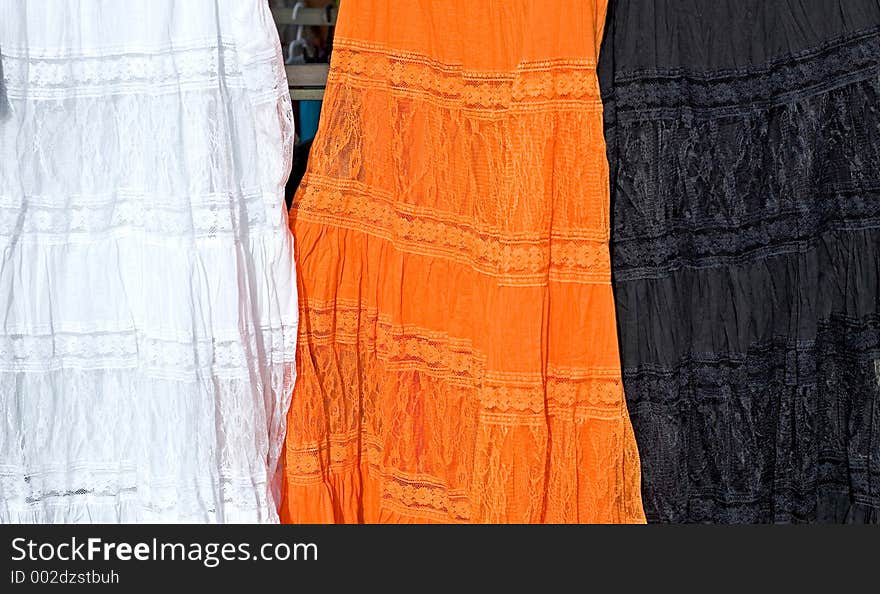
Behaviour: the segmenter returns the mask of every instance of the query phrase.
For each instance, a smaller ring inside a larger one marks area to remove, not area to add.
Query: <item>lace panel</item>
[[[823,94],[866,79],[876,79],[880,68],[876,58],[880,48],[880,29],[875,28],[829,40],[821,46],[795,54],[789,54],[770,62],[760,68],[730,69],[694,72],[684,69],[631,71],[615,73],[613,91],[605,100],[614,102],[615,117],[620,121],[689,117],[699,118],[733,116],[790,104],[804,98]]]
[[[145,195],[139,192],[122,190],[112,195],[70,198],[66,201],[53,200],[44,196],[13,197],[0,197],[0,238],[15,238],[17,242],[47,245],[58,243],[82,243],[130,233],[146,233],[155,241],[176,240],[182,237],[209,238],[228,236],[238,237],[244,234],[244,229],[257,229],[264,226],[284,230],[285,219],[274,192],[267,196],[257,190],[238,194],[198,196],[190,195],[186,197]]]
[[[121,53],[79,57],[73,60],[68,56],[57,57],[33,56],[25,49],[19,53],[7,45],[4,49],[4,79],[10,100],[55,101],[77,98],[107,98],[119,95],[148,95],[175,94],[216,89],[221,86],[227,89],[246,89],[252,92],[256,103],[276,102],[282,90],[286,91],[283,64],[277,60],[275,48],[260,54],[243,54],[234,42],[226,42],[219,46],[161,47],[138,53],[127,50]]]

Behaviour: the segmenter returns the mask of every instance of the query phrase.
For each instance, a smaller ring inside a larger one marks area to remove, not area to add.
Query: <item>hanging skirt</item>
[[[0,44],[7,103],[0,117],[0,522],[277,522],[277,470],[292,382],[296,313],[291,241],[282,199],[292,137],[289,99],[276,31],[267,4],[260,0],[39,0],[0,0]]]
[[[732,523],[877,521],[880,510],[880,3],[875,0],[675,0],[616,0],[611,12],[600,64],[612,175],[614,281],[627,398],[642,457],[645,510],[650,521]]]
[[[321,125],[292,211],[301,298],[301,321],[297,359],[299,372],[286,441],[283,519],[293,522],[635,522],[644,520],[640,501],[638,456],[623,396],[610,276],[608,177],[596,67],[597,48],[604,24],[605,0],[415,2],[404,5],[388,0],[346,0],[342,5]]]

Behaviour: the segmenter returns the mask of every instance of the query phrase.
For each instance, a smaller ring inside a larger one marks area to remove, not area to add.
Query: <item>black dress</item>
[[[612,0],[600,62],[612,180],[613,270],[625,387],[641,454],[645,511],[651,521],[742,523],[783,522],[877,522],[880,515],[880,0]]]

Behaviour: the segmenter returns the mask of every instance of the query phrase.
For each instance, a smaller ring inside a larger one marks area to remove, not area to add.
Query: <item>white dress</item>
[[[277,35],[267,2],[259,0],[0,0],[0,49],[7,102],[0,115],[0,522],[277,522],[276,474],[292,386],[297,319],[292,239],[288,231],[282,191],[289,171],[293,130],[289,97]]]

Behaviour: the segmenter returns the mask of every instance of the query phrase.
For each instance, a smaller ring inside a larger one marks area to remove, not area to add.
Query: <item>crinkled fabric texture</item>
[[[642,522],[638,455],[623,396],[610,276],[608,174],[595,65],[605,12],[604,0],[558,0],[550,11],[566,18],[547,21],[547,3],[529,0],[420,2],[407,4],[405,24],[401,22],[399,2],[346,0],[342,5],[320,131],[312,146],[309,167],[291,210],[301,295],[301,322],[297,357],[299,377],[289,418],[283,520],[297,522]]]
[[[792,2],[688,0],[682,2],[617,0],[610,11],[600,67],[612,177],[612,260],[626,394],[642,458],[644,503],[649,521],[738,523],[801,522],[877,522],[880,505],[880,4],[874,0],[799,0]]]
[[[266,3],[256,0],[42,1],[0,0],[0,43],[8,107],[0,131],[0,522],[276,522],[280,487],[277,470],[292,385],[297,310],[291,243],[283,199],[293,133],[289,98],[274,25]]]

